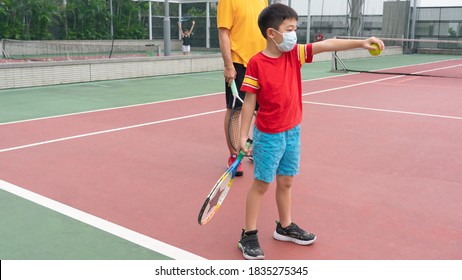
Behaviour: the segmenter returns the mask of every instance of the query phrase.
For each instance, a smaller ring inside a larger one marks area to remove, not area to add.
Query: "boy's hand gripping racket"
[[[210,221],[214,214],[218,211],[226,196],[233,182],[238,166],[245,155],[244,151],[241,150],[238,156],[232,165],[228,169],[219,179],[214,186],[203,204],[198,216],[198,224],[203,225]],[[248,139],[246,144],[247,150],[252,145],[252,140]]]

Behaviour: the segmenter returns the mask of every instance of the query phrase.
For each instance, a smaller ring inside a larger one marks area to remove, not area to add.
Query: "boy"
[[[375,42],[382,50],[384,46],[382,41],[373,37],[366,40],[346,40],[330,39],[306,45],[298,45],[296,34],[298,15],[293,9],[283,4],[273,4],[264,9],[259,16],[258,23],[261,32],[266,39],[266,48],[261,52],[255,55],[249,62],[243,84],[241,89],[246,92],[242,113],[240,140],[241,146],[246,153],[250,152],[244,147],[250,127],[250,121],[257,101],[260,105],[253,136],[254,180],[248,192],[246,203],[245,225],[238,246],[246,259],[264,259],[264,254],[259,244],[257,236],[257,220],[262,198],[276,176],[276,200],[279,218],[273,236],[276,240],[293,242],[302,245],[312,244],[316,239],[315,235],[307,232],[292,222],[291,211],[291,188],[294,175],[298,173],[300,154],[300,123],[302,119],[302,92],[300,67],[306,62],[312,62],[313,55],[318,53],[345,50],[356,48],[375,49],[370,45]]]
[[[184,55],[186,55],[190,53],[191,37],[195,25],[195,21],[193,19],[191,28],[189,30],[185,28],[182,32],[181,27],[181,22],[178,22],[179,31],[183,40],[182,51]]]

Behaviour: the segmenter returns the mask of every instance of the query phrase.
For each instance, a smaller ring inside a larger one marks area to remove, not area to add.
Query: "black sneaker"
[[[243,255],[244,258],[250,260],[260,260],[264,259],[264,253],[259,244],[257,234],[258,230],[247,232],[247,234],[243,228],[240,241],[238,243],[238,248],[242,251]]]
[[[309,245],[313,243],[316,239],[316,235],[307,232],[300,228],[294,223],[285,228],[282,228],[281,224],[277,221],[277,226],[275,231],[273,235],[274,239],[281,241],[288,241],[293,242],[300,245]]]

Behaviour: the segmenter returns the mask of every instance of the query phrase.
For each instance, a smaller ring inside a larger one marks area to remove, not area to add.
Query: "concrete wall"
[[[167,57],[148,57],[111,60],[75,61],[47,62],[39,62],[0,64],[0,89],[15,88],[38,86],[62,84],[86,82],[155,76],[196,72],[214,71],[221,70],[223,66],[222,58],[220,54],[213,55],[198,55]]]

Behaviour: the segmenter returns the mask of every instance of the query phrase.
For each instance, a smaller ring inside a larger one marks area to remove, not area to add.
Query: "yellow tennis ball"
[[[373,43],[370,45],[372,46],[376,49],[372,50],[369,50],[369,53],[373,56],[377,56],[381,54],[382,52],[382,51],[377,44]]]

